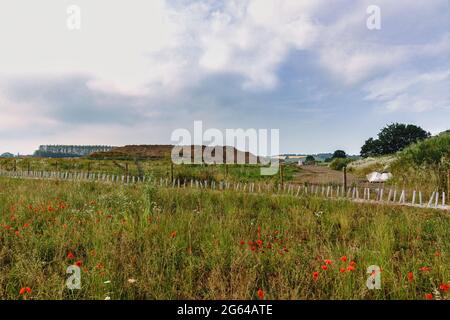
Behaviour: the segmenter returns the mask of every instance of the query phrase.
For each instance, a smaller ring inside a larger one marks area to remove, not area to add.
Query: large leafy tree
[[[378,139],[369,138],[361,148],[361,156],[365,157],[382,155],[391,154],[404,149],[406,147],[411,144],[430,137],[430,134],[418,126],[395,123],[382,129],[378,135]]]

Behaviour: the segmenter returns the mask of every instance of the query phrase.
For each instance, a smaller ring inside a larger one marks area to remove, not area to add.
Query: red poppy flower
[[[446,292],[450,289],[450,284],[441,284],[439,287],[441,291]]]
[[[347,256],[342,256],[340,259],[341,261],[346,262],[347,260]]]
[[[425,267],[421,267],[419,270],[423,272],[428,272],[432,269],[430,267],[424,266]]]
[[[408,272],[407,278],[408,276],[408,281],[411,282],[414,280],[414,276],[413,272]]]
[[[261,289],[260,288],[257,292],[258,298],[260,299],[264,299],[265,294],[263,290]]]
[[[257,245],[261,247],[263,243],[262,239],[261,241],[259,238],[256,242]]]
[[[75,262],[75,265],[79,267],[81,267],[83,264],[81,260],[79,260]]]
[[[67,255],[67,259],[74,259],[75,257],[73,253],[71,252],[70,251]]]
[[[346,271],[346,269],[345,268],[341,268],[338,270],[342,273],[345,273]]]
[[[246,243],[244,241],[240,241],[240,245],[244,245]]]
[[[30,293],[32,292],[31,288],[27,287],[22,287],[19,292],[20,295],[24,295],[26,293]]]
[[[172,231],[170,235],[172,237],[170,238],[175,238],[177,234],[177,232],[176,231]]]
[[[323,265],[321,266],[322,270],[327,270],[328,268],[328,266],[327,265]]]
[[[354,271],[355,269],[355,267],[350,265],[350,266],[347,267],[347,271]]]
[[[332,265],[332,260],[326,259],[324,261],[326,265]]]
[[[314,271],[312,275],[314,280],[316,281],[317,280],[319,276],[319,272],[316,271],[315,273]]]
[[[356,267],[356,262],[355,261],[351,261],[350,264],[351,265],[349,266]]]
[[[433,298],[433,294],[432,293],[429,293],[425,294],[425,299],[428,300],[432,300]]]

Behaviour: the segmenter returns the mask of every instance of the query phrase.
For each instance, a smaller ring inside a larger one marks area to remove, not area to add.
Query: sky
[[[171,143],[171,133],[179,128],[193,129],[194,120],[203,121],[203,128],[280,129],[280,151],[284,153],[320,153],[341,149],[357,155],[365,140],[374,136],[386,125],[395,122],[417,124],[434,134],[450,129],[450,0],[382,0],[378,1],[320,0],[150,0],[39,0],[0,0],[0,152],[30,154],[41,144],[95,144],[110,145]],[[380,9],[380,29],[367,28],[367,20],[373,18],[373,11],[366,11],[373,4]],[[79,11],[68,10],[74,4]]]

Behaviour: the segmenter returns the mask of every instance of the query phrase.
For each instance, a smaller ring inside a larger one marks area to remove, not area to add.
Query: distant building
[[[279,158],[277,159],[283,160],[284,163],[289,164],[294,164],[303,165],[306,160],[307,156],[303,155],[282,155],[277,157]]]
[[[84,145],[86,146],[80,145],[41,145],[37,151],[35,151],[34,156],[39,157],[59,158],[76,157],[80,157],[87,156],[93,153],[98,152],[106,152],[111,151],[113,147],[112,146],[92,145],[94,146]]]

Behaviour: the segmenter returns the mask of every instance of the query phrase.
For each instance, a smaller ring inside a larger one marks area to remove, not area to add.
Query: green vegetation
[[[369,173],[375,171],[388,171],[392,173],[394,178],[386,184],[401,186],[402,188],[419,190],[428,192],[435,191],[447,192],[448,178],[448,173],[450,169],[450,132],[444,132],[436,136],[420,141],[409,146],[402,151],[392,155],[377,157],[371,157],[364,159],[355,161],[348,165],[349,171],[359,176],[364,176]]]
[[[0,198],[0,269],[0,299],[7,299],[164,299],[257,299],[260,288],[268,299],[424,299],[427,293],[438,299],[449,298],[445,289],[450,277],[450,218],[446,212],[410,208],[357,204],[345,201],[328,201],[313,197],[273,196],[191,189],[157,188],[151,185],[127,185],[8,179],[0,178]],[[66,289],[66,268],[74,263],[82,268],[82,290]],[[381,290],[366,289],[367,268],[372,265],[381,266]],[[19,295],[21,287],[31,290]]]
[[[348,158],[334,158],[336,159],[332,160],[329,166],[331,169],[340,171],[341,170],[349,164],[355,160]]]
[[[433,185],[441,191],[446,191],[447,185],[448,172],[450,169],[450,133],[444,131],[444,133],[412,145],[398,154],[397,159],[392,165],[392,170],[397,176],[399,181],[420,184],[424,183]]]
[[[162,178],[166,179],[171,177],[171,162],[169,158],[165,159],[139,160],[108,160],[77,158],[56,159],[44,158],[33,158],[0,159],[0,169],[10,171],[16,170],[21,171],[52,171],[75,172],[85,172],[102,173],[118,175],[143,176],[151,176],[158,179]],[[280,179],[279,175],[271,176],[261,176],[260,171],[261,167],[258,165],[173,165],[173,178],[182,180],[184,179],[188,180],[193,179],[197,180],[220,181],[225,180],[230,181],[249,182],[253,181],[268,182],[276,182]],[[285,165],[283,172],[284,182],[292,181],[295,174],[299,169],[295,164],[290,165]]]

